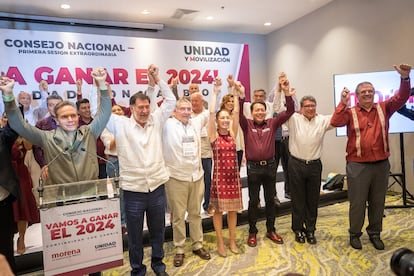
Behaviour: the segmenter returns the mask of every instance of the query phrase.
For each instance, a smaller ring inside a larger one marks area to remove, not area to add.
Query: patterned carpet
[[[414,250],[414,213],[412,208],[400,208],[386,209],[382,237],[387,248],[383,251],[378,251],[371,245],[365,232],[361,238],[363,250],[355,250],[349,246],[348,227],[348,202],[344,202],[320,208],[316,234],[318,241],[317,245],[299,244],[294,241],[294,236],[290,229],[291,221],[290,215],[278,217],[276,221],[277,232],[283,236],[285,242],[282,246],[274,244],[265,237],[265,226],[264,221],[259,222],[258,246],[252,249],[246,245],[247,231],[247,225],[238,226],[237,237],[240,254],[234,255],[228,250],[228,258],[223,258],[218,256],[215,250],[215,232],[205,233],[205,246],[210,250],[212,257],[210,261],[205,261],[192,254],[189,244],[185,253],[186,256],[183,267],[175,268],[173,264],[174,250],[171,242],[165,243],[165,261],[167,265],[167,272],[171,275],[238,275],[242,276],[255,275],[285,275],[291,273],[310,275],[393,275],[390,266],[390,260],[393,252],[402,246]],[[129,275],[128,252],[124,252],[125,260],[124,266],[103,272],[105,276]],[[388,195],[386,205],[401,205],[402,201],[400,195]],[[150,248],[145,248],[145,261],[148,271],[147,275],[155,275],[150,268]],[[228,235],[227,229],[224,235]]]

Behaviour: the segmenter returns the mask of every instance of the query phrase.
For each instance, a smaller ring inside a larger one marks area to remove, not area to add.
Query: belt
[[[365,164],[376,164],[380,163],[384,161],[386,161],[389,159],[384,159],[382,160],[375,161],[365,162],[358,162],[356,163]]]
[[[292,154],[291,156],[292,158],[307,165],[310,164],[316,163],[320,162],[320,159],[310,160],[306,160],[295,157]]]
[[[250,161],[249,159],[248,163],[252,165],[261,166],[266,166],[275,162],[275,159],[274,158],[270,158],[270,159],[258,161]]]

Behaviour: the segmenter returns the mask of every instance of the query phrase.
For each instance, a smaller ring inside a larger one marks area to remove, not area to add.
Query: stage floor
[[[20,270],[26,271],[29,269],[26,265],[28,258],[37,259],[31,262],[36,263],[37,261],[41,257],[43,248],[42,245],[42,241],[41,224],[39,223],[30,226],[27,230],[25,239],[26,249],[26,253],[23,255],[18,255],[16,251],[15,256],[18,267],[23,266]],[[278,209],[278,215],[286,214],[290,212],[290,200],[285,198],[283,177],[280,177],[284,174],[280,165],[278,171],[278,178],[283,180],[276,182],[277,195],[282,205]],[[246,223],[248,200],[248,191],[247,187],[242,188],[243,210],[239,217],[239,224]],[[209,216],[202,210],[203,228],[205,232],[214,231],[211,221],[211,217]],[[170,214],[166,213],[165,217],[167,230],[166,233],[166,240],[170,239],[171,231]],[[332,193],[332,191],[322,190],[322,187],[325,182],[321,182],[321,190],[324,195],[321,196],[321,200],[326,195]],[[261,188],[260,194],[261,206],[264,206],[264,198],[263,191]],[[246,168],[242,166],[241,175],[242,179],[246,177]],[[15,249],[18,236],[16,233],[14,240],[15,240]],[[145,223],[144,230],[147,229]],[[243,179],[244,183],[247,179]]]

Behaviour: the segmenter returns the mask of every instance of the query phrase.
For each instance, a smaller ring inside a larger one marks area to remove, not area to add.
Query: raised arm
[[[281,91],[282,90],[283,91],[286,101],[286,111],[279,113],[275,120],[272,123],[278,125],[275,127],[278,127],[288,120],[293,114],[295,112],[295,108],[293,98],[296,92],[295,88],[290,87],[290,83],[288,79],[287,78],[280,82]]]
[[[285,108],[283,104],[282,86],[281,85],[284,81],[286,79],[286,75],[284,72],[280,72],[278,76],[278,80],[276,86],[277,87],[274,92],[273,109],[274,112],[279,113],[285,110]]]
[[[409,77],[411,69],[411,66],[407,64],[401,64],[399,65],[394,65],[395,70],[399,73],[401,78],[399,92],[397,93],[388,100],[386,102],[386,107],[389,113],[392,114],[404,106],[410,96],[410,79]]]
[[[152,64],[151,64],[148,69],[148,75],[151,83],[151,81],[152,81],[160,87],[162,98],[163,96],[163,101],[159,109],[158,109],[154,112],[154,116],[160,116],[156,114],[161,113],[162,121],[166,121],[171,115],[175,108],[176,104],[176,98],[168,85],[165,81],[160,78],[159,73],[159,69],[156,65]]]
[[[177,101],[179,99],[178,90],[177,85],[178,87],[179,81],[178,75],[177,77],[171,79],[170,88],[174,95]]]
[[[240,81],[236,81],[234,84],[233,95],[234,101],[234,105],[232,115],[233,119],[232,126],[232,131],[234,139],[237,136],[239,125],[240,107],[239,98],[242,97],[244,98],[245,94],[245,89],[243,85],[242,85]]]
[[[3,95],[3,101],[5,106],[5,110],[8,117],[8,122],[11,128],[15,131],[21,136],[25,138],[34,144],[41,146],[43,141],[45,141],[43,132],[35,127],[30,125],[24,120],[19,108],[16,104],[13,92],[14,84],[15,84],[14,80],[4,76],[0,76],[0,89]]]
[[[109,85],[106,81],[107,73],[104,68],[95,68],[91,74],[97,86],[100,91],[100,98],[100,102],[97,114],[93,121],[89,126],[92,132],[97,139],[104,129],[110,117],[111,113],[111,100],[108,93]]]
[[[221,79],[218,77],[214,80],[214,84],[213,93],[210,101],[209,110],[209,114],[210,114],[208,122],[207,131],[210,142],[211,142],[215,141],[217,137],[216,120],[216,108],[217,98],[218,94],[221,89],[222,83]]]

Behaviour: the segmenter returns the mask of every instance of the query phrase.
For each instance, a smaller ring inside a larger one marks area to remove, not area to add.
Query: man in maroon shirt
[[[90,124],[91,123],[93,119],[91,114],[90,103],[88,99],[84,98],[77,101],[76,104],[79,116],[79,126],[86,125]],[[105,155],[104,151],[105,147],[100,137],[98,137],[96,147],[97,145],[97,152],[96,154],[102,158],[96,158],[98,159],[99,171],[99,179],[103,179],[107,177],[106,168]]]
[[[258,217],[258,207],[260,186],[263,185],[265,200],[265,206],[266,224],[267,232],[266,237],[279,244],[283,243],[282,237],[276,233],[275,225],[276,208],[274,199],[276,194],[276,163],[274,158],[275,152],[274,142],[275,140],[275,130],[283,124],[294,112],[294,103],[291,97],[295,92],[295,89],[291,89],[288,81],[282,84],[282,89],[286,97],[287,110],[281,113],[276,118],[265,119],[266,115],[266,106],[264,102],[253,102],[250,107],[251,114],[253,119],[247,119],[241,111],[240,114],[240,125],[244,134],[247,165],[247,175],[249,198],[248,214],[249,230],[249,235],[247,244],[252,247],[257,246],[257,241],[256,236],[258,231],[256,224]],[[244,98],[240,100],[240,106],[244,105]]]
[[[410,77],[411,65],[402,64],[394,67],[401,77],[400,90],[388,100],[378,103],[374,103],[375,90],[371,82],[363,82],[357,85],[355,92],[358,102],[355,107],[349,108],[350,94],[346,87],[342,92],[341,101],[338,105],[331,120],[331,125],[336,127],[347,126],[347,133],[348,139],[346,149],[348,196],[350,204],[349,211],[350,229],[349,227],[350,245],[355,249],[362,249],[360,238],[365,218],[365,210],[368,205],[368,218],[369,224],[366,229],[372,244],[378,250],[384,250],[385,246],[380,236],[385,203],[385,199],[390,169],[388,158],[390,154],[388,139],[389,120],[393,113],[400,109],[406,102],[410,95]]]

